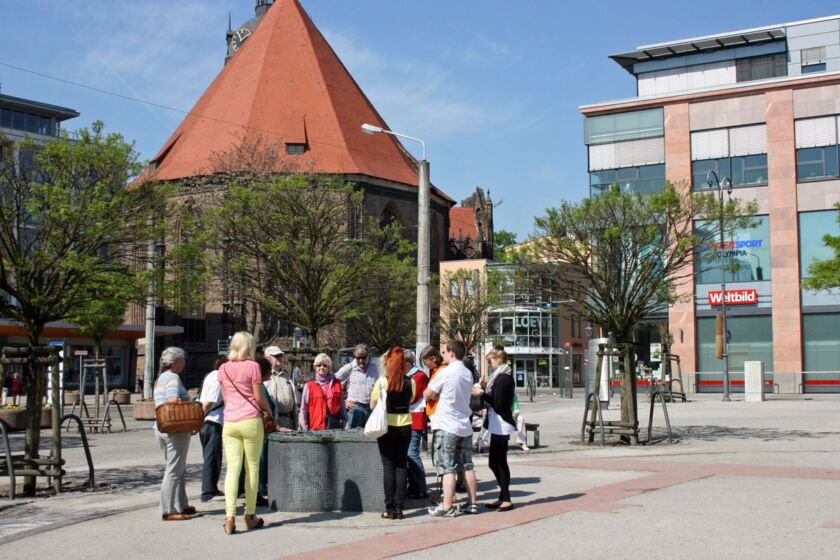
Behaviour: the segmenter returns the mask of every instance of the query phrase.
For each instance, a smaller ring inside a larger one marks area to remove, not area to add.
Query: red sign
[[[74,356],[86,356],[88,355],[88,351],[86,350],[74,350]]]
[[[726,290],[726,305],[746,305],[758,303],[758,295],[756,289],[743,289],[739,290]],[[710,306],[720,306],[722,303],[722,291],[710,291],[708,294],[708,301]]]

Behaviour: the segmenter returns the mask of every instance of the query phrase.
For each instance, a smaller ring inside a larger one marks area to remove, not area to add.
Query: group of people
[[[206,417],[199,432],[204,458],[201,501],[205,502],[222,493],[225,498],[225,532],[232,535],[236,530],[237,499],[245,491],[244,523],[248,529],[262,528],[264,521],[256,515],[256,506],[266,502],[266,424],[279,431],[363,428],[374,409],[384,400],[388,429],[377,441],[382,463],[385,500],[384,519],[402,519],[406,499],[428,498],[429,494],[420,450],[428,419],[432,432],[432,459],[443,490],[439,503],[428,511],[432,516],[454,516],[456,480],[463,480],[470,500],[462,512],[478,513],[476,480],[472,456],[474,401],[479,398],[485,405],[484,428],[490,435],[489,465],[500,487],[499,499],[485,505],[503,512],[512,509],[507,451],[509,435],[517,432],[514,405],[514,384],[503,348],[494,349],[489,355],[490,374],[477,379],[464,364],[465,348],[460,341],[449,341],[441,354],[435,346],[424,348],[416,365],[414,353],[395,346],[382,357],[381,374],[365,344],[355,346],[353,360],[333,373],[331,358],[319,353],[313,361],[314,378],[302,385],[300,393],[286,370],[284,352],[274,345],[265,349],[263,357],[258,357],[254,337],[245,331],[233,336],[228,355],[218,359],[214,370],[205,377],[199,397]],[[185,490],[186,459],[191,433],[163,433],[153,429],[166,459],[160,506],[162,520],[187,520],[197,512],[188,502]],[[154,390],[155,406],[190,399],[179,375],[185,367],[186,354],[178,347],[164,349]],[[227,466],[223,493],[218,488],[223,452]],[[267,416],[273,423],[263,423]]]

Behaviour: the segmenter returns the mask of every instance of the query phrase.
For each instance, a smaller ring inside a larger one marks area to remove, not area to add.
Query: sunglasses
[[[366,361],[368,358],[368,356],[355,356],[355,359],[361,361]]]

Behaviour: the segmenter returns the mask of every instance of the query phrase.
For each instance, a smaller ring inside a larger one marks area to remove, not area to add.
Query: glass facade
[[[796,150],[796,158],[797,180],[801,182],[812,180],[818,180],[836,178],[838,177],[838,145],[808,148],[804,148]]]
[[[727,268],[726,283],[761,281],[771,279],[770,245],[770,228],[768,216],[756,216],[756,228],[739,229],[725,233],[724,249]],[[697,253],[696,272],[696,284],[705,284],[720,283],[722,279],[723,264],[721,247],[719,241],[719,228],[718,223],[699,221],[694,224],[698,231],[711,229],[716,241],[700,248]]]
[[[765,372],[774,372],[773,350],[772,319],[768,314],[763,316],[727,316],[727,329],[731,335],[729,346],[729,369],[733,372],[743,372],[745,361],[763,361]],[[697,371],[709,373],[722,371],[722,360],[716,359],[715,354],[715,317],[699,317],[697,321]]]
[[[44,135],[55,135],[57,130],[54,126],[51,118],[32,113],[4,108],[0,108],[0,127],[9,128],[21,131]]]
[[[814,260],[823,260],[833,257],[833,251],[824,244],[823,237],[826,233],[840,237],[840,225],[837,221],[838,215],[838,210],[824,210],[812,212],[803,212],[799,214],[800,274],[801,278],[808,278],[808,268]]]
[[[692,182],[694,190],[703,190],[708,188],[707,181],[708,171],[713,170],[720,178],[729,177],[733,187],[741,187],[766,185],[768,181],[767,154],[757,154],[746,156],[730,157],[707,160],[700,160],[692,162]]]
[[[590,179],[591,195],[603,194],[611,185],[618,183],[622,191],[633,191],[643,193],[662,192],[665,179],[665,164],[660,164],[590,172]]]
[[[620,113],[586,118],[584,122],[584,144],[593,145],[664,136],[664,113],[662,108],[656,108],[647,110]]]
[[[499,342],[506,346],[513,346],[535,348],[559,347],[559,318],[556,314],[546,310],[534,309],[506,309],[488,312],[488,333],[491,340]]]
[[[830,371],[835,372],[840,370],[840,339],[837,335],[840,330],[840,313],[825,313],[821,314],[803,314],[802,319],[804,370],[809,372]]]

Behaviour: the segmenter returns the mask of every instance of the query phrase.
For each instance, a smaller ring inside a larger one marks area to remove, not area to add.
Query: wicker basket
[[[194,432],[199,430],[203,424],[204,420],[204,415],[202,405],[198,402],[192,400],[187,402],[169,403],[165,403],[155,409],[155,413],[158,431],[165,433],[175,433]]]

